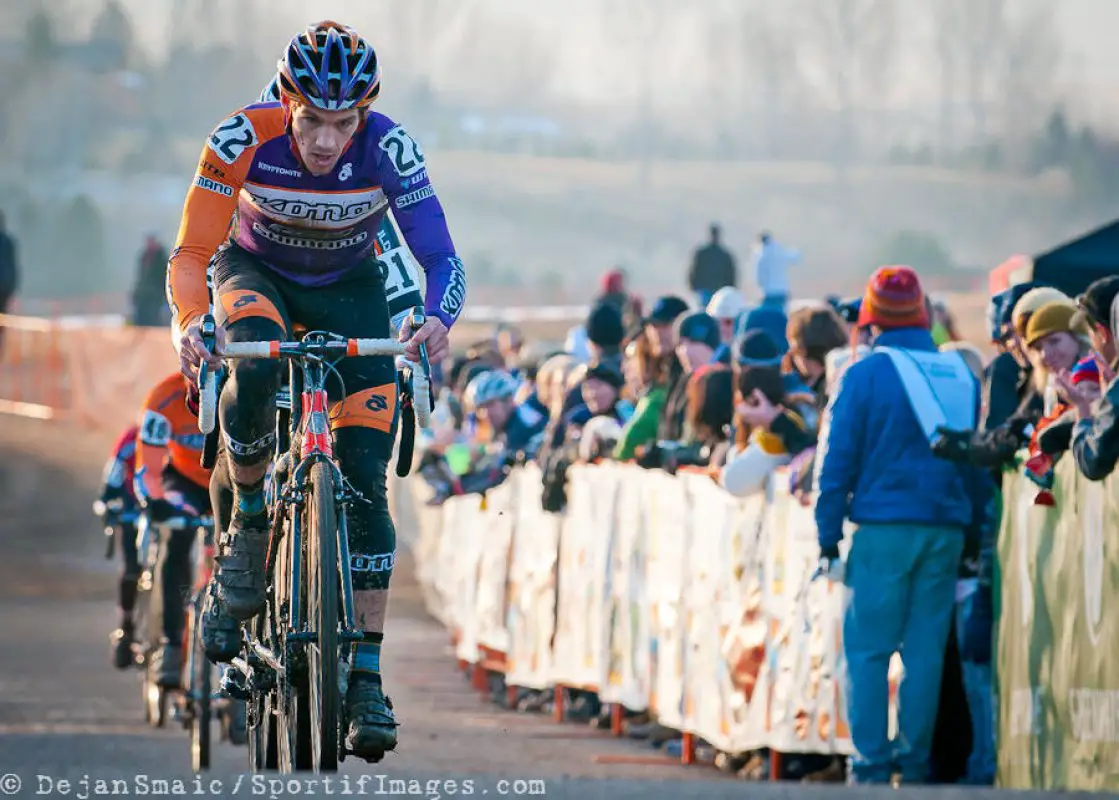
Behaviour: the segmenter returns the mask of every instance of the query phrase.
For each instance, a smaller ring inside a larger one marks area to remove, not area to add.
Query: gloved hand
[[[845,563],[841,560],[838,545],[821,545],[818,566],[811,579],[813,581],[822,578],[835,582],[843,582],[845,577]]]
[[[1041,452],[1047,455],[1056,456],[1070,449],[1074,425],[1076,421],[1075,412],[1069,412],[1053,422],[1038,434],[1038,446]]]
[[[127,497],[123,486],[112,486],[106,485],[99,498],[100,502],[107,506],[111,506],[118,501],[122,501]]]
[[[990,663],[992,657],[993,611],[990,588],[981,585],[972,599],[972,603],[965,621],[963,640],[960,644],[961,648],[961,658],[968,662],[982,665]]]
[[[959,462],[968,460],[971,445],[972,431],[962,431],[954,430],[939,426],[936,430],[936,436],[931,446],[932,451],[937,457],[947,460]]]
[[[176,506],[165,499],[160,498],[158,499],[150,499],[144,505],[150,520],[154,523],[161,523],[176,516],[191,516],[186,511]]]
[[[637,462],[638,466],[645,469],[657,469],[661,467],[664,459],[663,452],[659,446],[655,444],[650,444],[638,455]]]

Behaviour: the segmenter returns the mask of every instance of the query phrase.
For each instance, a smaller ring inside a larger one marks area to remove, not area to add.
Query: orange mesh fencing
[[[0,314],[0,413],[45,419],[62,419],[117,432],[135,419],[145,395],[156,382],[177,368],[177,361],[168,329],[126,327],[119,317],[30,317]]]

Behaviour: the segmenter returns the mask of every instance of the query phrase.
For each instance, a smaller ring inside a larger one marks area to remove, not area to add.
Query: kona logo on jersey
[[[395,559],[395,553],[373,555],[351,554],[350,563],[351,572],[387,572],[393,570]]]
[[[352,175],[352,162],[347,162],[342,167],[339,173],[339,180],[343,182],[347,181]]]
[[[435,195],[435,190],[429,185],[410,193],[396,198],[395,204],[400,210],[416,204]]]
[[[264,171],[295,178],[302,177],[303,173],[299,170],[281,167],[262,162],[258,162],[257,166]]]
[[[285,232],[283,228],[266,227],[258,223],[254,223],[253,232],[273,243],[283,246],[324,251],[336,251],[360,245],[368,238],[368,233],[363,231],[351,236],[347,236],[340,238],[320,238],[316,239]]]
[[[457,319],[465,303],[466,287],[465,272],[462,262],[457,258],[451,257],[452,270],[448,284],[440,303],[440,310],[453,319]]]
[[[383,209],[388,204],[385,195],[380,187],[340,192],[312,192],[287,189],[246,182],[245,188],[257,208],[263,213],[279,222],[303,223],[306,227],[335,229],[348,228]]]
[[[210,179],[200,174],[195,177],[194,185],[205,190],[229,197],[233,197],[233,191],[232,187],[218,181]]]

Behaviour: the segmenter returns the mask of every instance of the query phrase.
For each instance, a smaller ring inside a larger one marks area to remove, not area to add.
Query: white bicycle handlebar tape
[[[417,423],[421,429],[427,430],[431,428],[431,405],[430,382],[418,364],[413,366],[413,399]]]
[[[405,344],[392,339],[354,339],[349,341],[346,354],[352,356],[395,356],[404,353]],[[223,358],[273,358],[279,356],[279,342],[261,341],[257,342],[230,342],[224,346],[222,354]]]
[[[208,435],[215,429],[216,421],[218,395],[217,378],[213,369],[203,364],[200,370],[198,426],[201,432]]]

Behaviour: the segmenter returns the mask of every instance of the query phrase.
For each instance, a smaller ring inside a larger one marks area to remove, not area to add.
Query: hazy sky
[[[633,70],[613,70],[611,62],[620,57],[608,43],[601,22],[603,9],[632,7],[643,0],[460,0],[495,11],[501,17],[534,21],[556,44],[560,69],[550,82],[574,100],[600,102],[635,91]],[[1063,49],[1060,76],[1077,114],[1093,121],[1119,124],[1119,48],[1115,48],[1115,31],[1119,29],[1119,0],[1048,0],[1054,9]],[[284,36],[311,21],[332,17],[351,23],[377,43],[378,0],[267,0],[269,30],[248,33],[282,45]],[[661,77],[671,85],[674,75],[681,82],[703,56],[708,33],[702,25],[719,9],[750,0],[693,0],[688,4],[673,4],[672,24],[654,25],[657,37],[664,41],[666,59]],[[929,31],[912,28],[903,34],[909,59],[897,67],[904,80],[900,93],[908,103],[934,102],[935,73],[923,55]],[[123,0],[152,50],[158,50],[166,42],[168,13],[177,0]],[[436,83],[456,92],[454,65],[441,58],[439,48],[433,47],[431,73]],[[101,6],[100,0],[70,0],[78,27],[87,23]],[[236,25],[215,26],[215,35],[232,34]],[[1010,0],[1011,8],[1027,8],[1027,0]],[[432,32],[433,41],[455,31],[445,30]],[[492,58],[489,41],[478,57]],[[230,9],[229,0],[218,0],[215,8]],[[896,0],[911,9],[916,0]],[[636,24],[625,24],[626,32],[636,33]]]

